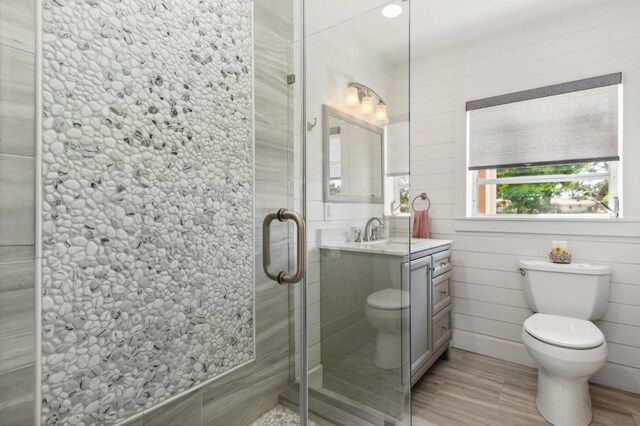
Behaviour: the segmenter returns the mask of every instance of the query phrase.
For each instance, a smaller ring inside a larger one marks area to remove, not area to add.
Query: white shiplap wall
[[[531,314],[524,299],[516,263],[519,258],[544,258],[553,240],[567,240],[576,261],[610,264],[614,269],[608,310],[603,320],[598,322],[608,341],[609,355],[607,365],[593,377],[593,381],[640,393],[640,237],[635,220],[640,218],[640,118],[640,2],[632,0],[601,2],[601,6],[520,26],[505,34],[477,40],[471,44],[433,53],[419,59],[411,58],[411,196],[426,190],[433,203],[431,211],[433,238],[453,239],[454,285],[454,346],[506,360],[533,365],[522,344],[520,334],[523,321]],[[465,214],[466,170],[465,101],[615,72],[624,72],[624,214],[629,223],[616,226],[617,231],[608,235],[604,224],[574,223],[566,224],[567,233],[550,231],[547,224],[533,221],[510,223],[509,232],[503,232],[500,223],[489,226],[460,220]]]

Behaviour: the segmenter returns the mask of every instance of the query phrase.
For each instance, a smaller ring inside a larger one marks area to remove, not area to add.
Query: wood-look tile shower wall
[[[26,425],[32,423],[33,415],[34,372],[35,282],[35,119],[35,13],[34,2],[29,0],[3,0],[0,4],[0,426]]]

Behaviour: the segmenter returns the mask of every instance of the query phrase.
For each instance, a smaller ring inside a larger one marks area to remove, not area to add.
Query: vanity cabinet
[[[402,269],[403,279],[406,285],[410,285],[411,299],[411,381],[412,385],[423,375],[438,358],[444,354],[448,357],[448,350],[452,335],[452,308],[450,295],[452,268],[450,261],[451,251],[449,246],[443,246],[439,252],[434,251],[413,253],[409,262],[404,263]]]
[[[323,229],[319,234],[320,260],[320,308],[321,316],[320,339],[322,347],[321,362],[326,371],[332,368],[349,369],[354,364],[342,362],[342,358],[334,354],[345,354],[345,347],[368,338],[376,339],[375,350],[393,351],[392,355],[401,361],[400,381],[403,385],[414,384],[443,353],[447,356],[452,334],[451,261],[452,240],[426,239],[412,239],[409,248],[406,239],[384,240],[367,243],[343,240],[353,231],[341,229]],[[410,291],[410,304],[409,313],[405,308],[378,312],[376,303],[369,305],[369,296],[387,289],[401,290],[402,300],[406,300],[406,292]],[[383,331],[386,342],[378,347],[378,339]],[[390,324],[394,325],[392,339],[388,339]],[[382,377],[392,373],[390,368]],[[371,305],[377,310],[368,310]]]

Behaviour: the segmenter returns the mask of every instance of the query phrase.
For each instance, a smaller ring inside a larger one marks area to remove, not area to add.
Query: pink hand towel
[[[413,238],[429,238],[429,219],[427,210],[423,210],[419,211],[415,211],[414,218],[412,234]]]

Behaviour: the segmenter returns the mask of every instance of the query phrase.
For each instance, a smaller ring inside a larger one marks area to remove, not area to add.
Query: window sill
[[[628,237],[640,237],[640,220],[630,220],[601,217],[563,217],[559,218],[530,216],[510,217],[459,217],[454,220],[454,229],[458,232],[512,233],[523,234],[577,235]]]

